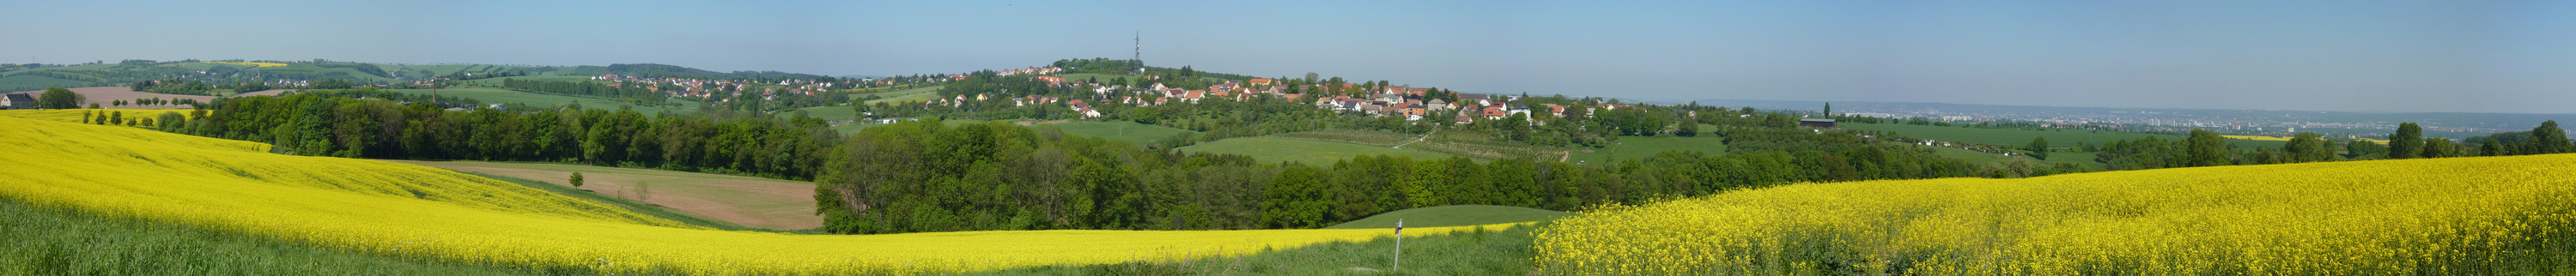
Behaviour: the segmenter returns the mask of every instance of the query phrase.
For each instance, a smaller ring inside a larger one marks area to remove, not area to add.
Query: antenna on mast
[[[1135,37],[1135,49],[1134,56],[1131,60],[1136,68],[1135,69],[1138,74],[1144,72],[1144,68],[1141,61],[1141,31],[1137,31]]]

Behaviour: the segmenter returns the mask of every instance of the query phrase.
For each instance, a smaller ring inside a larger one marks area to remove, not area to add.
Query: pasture
[[[816,107],[799,108],[795,110],[806,112],[809,117],[825,119],[826,120],[846,120],[860,117],[860,113],[849,106],[820,106]],[[792,116],[793,111],[782,113],[781,117]]]
[[[1621,136],[1610,146],[1598,149],[1576,149],[1567,162],[1582,162],[1592,164],[1605,164],[1649,157],[1659,153],[1671,151],[1683,151],[1698,152],[1704,155],[1722,155],[1727,153],[1724,138],[1711,134],[1704,134],[1694,137],[1685,137],[1674,135],[1640,136]]]
[[[1102,139],[1124,141],[1132,145],[1142,146],[1150,144],[1154,141],[1168,140],[1173,136],[1180,133],[1195,133],[1195,131],[1138,123],[1130,121],[1079,121],[1073,122],[1050,124],[1063,130],[1066,134],[1102,138]]]
[[[1328,166],[1342,160],[1364,155],[1383,155],[1399,157],[1410,157],[1417,160],[1447,158],[1452,155],[1433,152],[1388,148],[1389,147],[1347,143],[1282,138],[1246,137],[1217,140],[1179,148],[1180,151],[1234,154],[1251,156],[1261,162],[1271,162],[1292,161],[1311,165]]]
[[[864,103],[869,104],[875,104],[883,102],[892,102],[896,103],[925,101],[937,97],[936,91],[945,86],[933,86],[884,92],[860,94],[852,94],[853,97],[878,96],[880,99],[874,100],[869,100]]]
[[[602,109],[615,110],[623,103],[605,98],[536,93],[494,88],[449,88],[435,90],[436,95],[444,97],[455,97],[472,98],[487,104],[496,103],[517,103],[535,106],[553,106],[579,102],[585,109]],[[640,113],[649,115],[668,110],[675,113],[694,112],[697,103],[686,101],[668,101],[674,104],[670,106],[633,106],[632,109]],[[390,89],[390,91],[407,94],[425,95],[434,94],[431,89]]]
[[[607,81],[594,81],[590,79],[593,76],[563,75],[532,75],[528,76],[518,76],[478,79],[458,82],[461,84],[477,86],[492,87],[501,87],[505,80],[536,81],[553,82],[600,82],[604,83]]]
[[[1542,146],[1519,142],[1490,139],[1492,134],[1451,129],[1438,131],[1429,135],[1409,134],[1378,130],[1328,129],[1322,130],[1274,134],[1267,137],[1341,142],[1390,147],[1401,145],[1401,149],[1422,151],[1467,157],[1481,161],[1516,158],[1553,161],[1563,159],[1569,152],[1563,148]]]
[[[79,87],[92,85],[86,81],[60,79],[51,77],[22,74],[17,75],[10,75],[0,76],[0,91],[39,90],[50,87]]]
[[[468,161],[421,161],[387,160],[397,162],[460,171],[513,177],[569,187],[568,176],[576,171],[584,174],[586,184],[577,189],[601,195],[643,202],[685,212],[692,215],[749,227],[776,230],[799,230],[816,228],[822,225],[821,217],[814,215],[813,183],[726,175],[642,169],[563,164],[478,162]]]

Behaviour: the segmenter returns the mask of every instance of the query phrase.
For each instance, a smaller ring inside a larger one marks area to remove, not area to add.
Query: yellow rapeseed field
[[[1536,265],[1547,272],[1586,275],[1811,273],[2026,274],[2293,274],[2298,275],[2555,274],[2576,273],[2576,244],[2569,241],[2576,221],[2576,154],[2430,159],[2172,169],[2075,174],[2023,179],[1944,179],[1802,184],[1634,206],[1612,206],[1560,221],[1538,233]]]
[[[2286,137],[2254,136],[2242,135],[2222,135],[2223,137],[2233,139],[2239,139],[2259,141],[2288,141],[2292,138]]]
[[[270,67],[285,66],[288,64],[278,63],[271,63],[249,62],[206,62],[209,63],[227,64],[240,65],[246,65],[260,67]]]
[[[265,144],[163,133],[136,128],[101,126],[20,118],[21,112],[0,110],[0,158],[11,173],[0,179],[0,198],[119,216],[176,222],[354,252],[537,269],[586,267],[609,272],[677,272],[697,274],[828,274],[948,272],[1233,255],[1333,241],[1359,241],[1388,235],[1384,229],[1201,231],[995,231],[852,236],[790,234],[709,230],[502,182],[426,167],[381,161],[269,154]],[[1406,235],[1434,235],[1471,227],[1407,230]]]

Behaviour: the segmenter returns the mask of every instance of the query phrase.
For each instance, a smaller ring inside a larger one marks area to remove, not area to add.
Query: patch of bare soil
[[[585,185],[578,188],[606,195],[640,201],[681,211],[701,217],[751,227],[780,230],[796,230],[816,228],[822,225],[821,217],[814,215],[814,186],[810,183],[725,175],[639,169],[597,167],[574,165],[461,162],[395,161],[454,170],[508,176],[565,185],[569,175],[575,171],[584,173]]]

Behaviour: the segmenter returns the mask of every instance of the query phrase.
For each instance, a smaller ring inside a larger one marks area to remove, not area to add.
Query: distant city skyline
[[[2098,107],[2420,112],[2576,113],[2576,50],[2576,9],[2576,2],[2254,2],[2232,1],[1942,3],[1810,1],[1781,3],[1675,2],[1102,2],[752,2],[455,1],[451,2],[270,1],[246,3],[179,1],[0,1],[0,9],[22,12],[0,20],[0,63],[207,59],[331,60],[394,63],[469,63],[551,65],[666,64],[720,71],[780,71],[826,75],[902,75],[1041,66],[1058,59],[1130,57],[1140,34],[1147,64],[1268,77],[1299,77],[1305,73],[1454,89],[1472,93],[1589,96],[1675,102],[1712,99],[1911,102]]]

